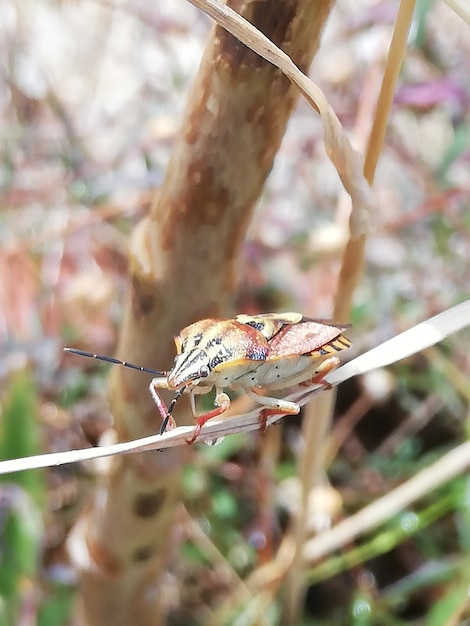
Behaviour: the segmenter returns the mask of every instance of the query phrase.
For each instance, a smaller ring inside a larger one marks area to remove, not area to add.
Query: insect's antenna
[[[167,413],[162,423],[161,429],[159,434],[162,435],[166,430],[166,428],[171,417],[174,409],[180,397],[182,396],[186,389],[186,386],[183,387],[176,391],[175,395],[168,408]]]
[[[159,376],[167,376],[168,372],[164,371],[156,370],[140,366],[108,356],[95,354],[72,348],[65,347],[63,351],[85,357],[92,358],[103,361],[119,365],[143,372],[148,373]]]

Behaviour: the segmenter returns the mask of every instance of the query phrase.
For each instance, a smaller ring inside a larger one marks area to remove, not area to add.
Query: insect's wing
[[[342,334],[342,330],[348,326],[337,326],[309,319],[305,319],[300,323],[283,328],[269,343],[269,359],[277,359],[289,356],[308,355],[322,357],[332,353],[338,352],[348,348],[351,344],[349,340]]]
[[[298,323],[303,319],[302,314],[293,312],[289,312],[285,313],[270,313],[251,316],[252,315],[241,314],[236,317],[236,321],[254,328],[258,331],[269,341],[286,325],[293,325]]]

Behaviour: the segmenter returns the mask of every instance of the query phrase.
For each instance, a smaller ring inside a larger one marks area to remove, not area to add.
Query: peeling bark
[[[280,71],[251,51],[220,27],[213,28],[173,150],[164,181],[148,216],[137,226],[130,243],[130,281],[118,351],[118,357],[153,368],[169,369],[174,355],[173,336],[186,325],[200,318],[227,315],[236,286],[236,265],[250,218],[272,164],[298,93]],[[84,622],[90,625],[163,624],[169,597],[162,584],[174,544],[172,535],[180,493],[181,470],[190,450],[178,448],[160,453],[145,453],[112,460],[91,504],[70,537],[70,552],[77,567],[81,585]],[[333,2],[329,0],[264,0],[247,2],[233,1],[228,3],[281,47],[303,71],[308,69]],[[109,395],[119,441],[154,433],[162,423],[147,390],[149,378],[132,370],[113,368]],[[184,409],[177,416],[178,423],[189,423],[192,419]]]

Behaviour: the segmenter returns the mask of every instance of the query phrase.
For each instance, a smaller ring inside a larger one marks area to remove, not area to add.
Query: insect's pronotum
[[[166,372],[142,367],[111,357],[89,353],[71,348],[63,349],[68,352],[117,364],[155,375],[148,388],[163,420],[160,433],[164,433],[170,421],[175,405],[184,392],[189,391],[191,408],[197,422],[191,439],[187,440],[190,445],[197,439],[204,424],[209,420],[226,412],[230,406],[230,399],[224,389],[242,389],[258,404],[263,405],[261,428],[265,427],[268,416],[275,414],[297,414],[301,409],[297,403],[261,394],[262,389],[275,390],[295,386],[322,385],[329,387],[323,378],[340,364],[335,354],[349,347],[352,343],[341,333],[350,326],[305,318],[298,312],[264,314],[251,316],[243,314],[228,320],[205,319],[185,327],[175,339],[177,354],[172,368]],[[208,393],[214,386],[216,391],[214,409],[201,415],[196,414],[195,395]],[[157,389],[168,389],[176,392],[168,409],[159,395]]]

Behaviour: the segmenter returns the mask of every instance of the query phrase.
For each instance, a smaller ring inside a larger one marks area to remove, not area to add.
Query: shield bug
[[[89,353],[67,347],[64,351],[113,363],[155,375],[148,388],[163,420],[160,433],[164,433],[169,423],[174,424],[172,416],[175,405],[183,393],[189,391],[191,409],[196,420],[196,424],[192,437],[187,441],[190,445],[197,439],[204,424],[211,419],[225,413],[230,408],[230,399],[224,389],[242,390],[256,402],[264,407],[261,420],[261,429],[265,428],[267,416],[275,414],[297,414],[301,409],[297,403],[261,394],[264,390],[277,390],[293,386],[328,385],[324,380],[325,376],[340,364],[336,353],[349,347],[351,343],[342,333],[349,325],[336,325],[326,321],[305,318],[298,312],[264,314],[251,316],[243,314],[229,320],[209,319],[202,320],[185,327],[175,339],[177,352],[173,366],[169,371],[160,371],[142,367],[111,357]],[[215,388],[215,409],[197,416],[195,395],[207,393]],[[168,389],[176,392],[168,409],[159,394],[157,389]]]

